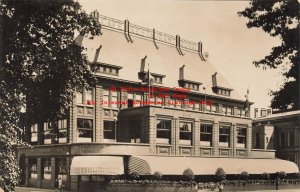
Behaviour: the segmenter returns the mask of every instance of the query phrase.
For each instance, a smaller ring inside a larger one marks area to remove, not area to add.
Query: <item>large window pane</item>
[[[157,143],[161,143],[170,144],[171,132],[171,120],[159,119],[157,119]]]
[[[45,158],[47,159],[42,159],[42,179],[52,180],[51,179],[51,159],[49,158]]]
[[[219,145],[225,147],[229,147],[230,145],[230,127],[228,126],[220,126],[219,129]]]
[[[212,125],[208,124],[201,124],[200,133],[200,145],[205,146],[212,146]]]
[[[37,179],[37,159],[35,158],[30,158],[28,159],[29,169],[29,177],[33,179]]]
[[[246,142],[247,130],[246,128],[242,128],[238,127],[237,130],[237,147],[245,148],[246,146]]]
[[[104,139],[107,141],[115,140],[116,139],[115,136],[115,122],[113,121],[104,121]]]
[[[92,142],[93,136],[93,120],[89,119],[77,119],[77,125],[78,135],[77,142]]]
[[[192,145],[192,123],[188,122],[180,122],[180,144],[188,145]]]

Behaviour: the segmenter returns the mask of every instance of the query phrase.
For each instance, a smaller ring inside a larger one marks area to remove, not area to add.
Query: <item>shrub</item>
[[[244,171],[240,174],[240,179],[244,181],[247,181],[249,177],[249,176],[248,172]]]
[[[194,180],[194,175],[193,171],[189,168],[188,168],[184,170],[183,175],[183,176],[186,181],[190,181]]]
[[[156,171],[156,173],[155,171],[153,175],[155,180],[162,180],[162,176],[163,176],[161,172]]]
[[[138,179],[139,179],[139,173],[137,172],[134,172],[130,173],[130,178],[135,180]]]
[[[278,178],[282,179],[286,178],[287,174],[283,171],[279,171],[281,172],[277,172],[277,174]]]
[[[224,168],[217,168],[216,172],[215,173],[216,179],[217,181],[221,181],[226,180],[226,174],[224,170],[222,169]]]
[[[266,172],[262,173],[262,179],[267,180],[271,179],[270,178],[270,174]]]

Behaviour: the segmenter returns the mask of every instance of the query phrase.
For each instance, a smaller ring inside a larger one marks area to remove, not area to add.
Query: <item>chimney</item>
[[[184,78],[184,69],[185,65],[184,65],[180,68],[179,69],[179,80],[183,80]]]
[[[96,53],[94,59],[94,63],[96,63],[98,59],[100,51],[100,50],[102,47],[102,45],[100,45],[99,48],[96,49]]]
[[[215,72],[212,76],[212,83],[213,87],[217,87],[217,79],[216,75],[217,77],[217,72]]]

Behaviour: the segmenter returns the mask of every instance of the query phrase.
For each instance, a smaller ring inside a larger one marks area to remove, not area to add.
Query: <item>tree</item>
[[[189,168],[188,168],[184,170],[183,174],[184,180],[189,181],[193,181],[194,179],[194,172]]]
[[[225,180],[226,180],[226,174],[224,170],[224,169],[219,167],[219,169],[218,167],[215,173],[215,174],[217,181],[221,182]]]
[[[278,91],[271,91],[270,94],[272,97],[271,108],[283,110],[291,108],[292,109],[300,109],[300,91],[299,74],[300,74],[299,57],[299,1],[295,0],[264,0],[266,1],[258,0],[250,1],[250,6],[243,11],[239,12],[239,15],[249,19],[247,26],[248,28],[257,27],[262,29],[273,37],[279,37],[281,40],[281,45],[272,48],[271,53],[261,60],[253,62],[256,67],[263,66],[264,69],[268,68],[276,68],[280,65],[284,65],[287,61],[292,66],[282,73],[285,77],[285,81]]]
[[[83,48],[74,41],[75,34],[76,32],[82,35],[88,34],[97,35],[100,33],[100,27],[96,20],[90,18],[81,8],[80,4],[71,0],[46,0],[42,1],[36,0],[28,0],[24,1],[14,0],[2,0],[0,3],[0,43],[1,47],[0,60],[0,126],[0,171],[1,169],[0,186],[6,191],[12,191],[18,180],[18,168],[15,157],[14,144],[20,143],[16,134],[20,131],[20,119],[22,106],[26,108],[26,122],[31,123],[44,121],[55,122],[67,114],[70,102],[74,91],[85,85],[92,84],[96,82],[89,69],[87,57],[83,53]]]

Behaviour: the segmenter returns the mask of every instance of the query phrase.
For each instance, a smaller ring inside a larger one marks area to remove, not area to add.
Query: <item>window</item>
[[[43,132],[44,138],[44,144],[51,144],[51,134],[52,124],[47,122],[48,123],[44,123],[44,128]]]
[[[193,106],[194,108],[194,110],[198,110],[199,112],[201,105],[200,107],[200,103],[196,101],[195,101]]]
[[[233,110],[231,106],[223,106],[223,113],[228,115],[232,115],[233,114]]]
[[[30,158],[28,159],[29,169],[29,177],[33,179],[37,179],[37,159],[35,158]]]
[[[200,145],[205,146],[212,146],[212,132],[213,126],[209,124],[201,124],[200,131]]]
[[[85,98],[86,102],[84,103],[87,103],[89,101],[93,101],[93,98],[92,89],[87,89],[85,92]]]
[[[46,159],[42,159],[42,170],[41,168],[42,172],[42,179],[52,180],[51,179],[51,159],[49,158],[44,158]]]
[[[279,135],[279,147],[284,147],[285,145],[285,133],[284,132],[280,132]]]
[[[104,140],[108,141],[115,140],[116,138],[115,123],[114,121],[104,121]]]
[[[256,133],[255,136],[255,146],[256,148],[260,148],[260,133]]]
[[[133,102],[134,100],[133,93],[128,93],[128,108],[129,108],[133,107]]]
[[[111,107],[114,108],[118,108],[118,93],[115,91],[111,91]]]
[[[103,100],[102,104],[103,102],[103,107],[109,107],[108,102],[109,104],[109,90],[104,89],[103,92]]]
[[[237,130],[237,147],[246,148],[246,144],[247,138],[246,140],[247,134],[247,128],[242,128],[238,127]]]
[[[230,127],[228,126],[220,126],[219,129],[219,146],[225,147],[229,147],[230,143]]]
[[[211,112],[216,113],[217,111],[217,106],[214,104],[212,104],[211,107]]]
[[[179,143],[181,144],[188,145],[192,145],[192,123],[188,122],[180,122],[180,139]]]
[[[267,110],[266,109],[262,109],[261,112],[261,117],[265,117],[267,114]]]
[[[79,119],[81,118],[77,119],[77,127],[78,135],[77,142],[92,142],[93,138],[93,120],[89,119]]]
[[[67,172],[66,159],[62,158],[57,158],[56,161],[56,168],[57,178],[62,178],[63,183],[66,183],[67,176]]]
[[[190,89],[195,90],[199,90],[199,84],[190,82],[185,82],[184,87]]]
[[[135,95],[135,99],[134,106],[141,106],[142,104],[142,94],[140,93],[136,93]]]
[[[217,93],[221,95],[230,96],[230,90],[226,89],[218,88],[218,92]]]
[[[158,118],[156,122],[157,128],[157,143],[161,143],[170,144],[171,132],[171,120],[159,119]]]
[[[151,74],[153,77],[153,83],[160,84],[162,84],[163,80],[163,78],[166,76],[164,75],[152,73]]]
[[[59,132],[58,139],[59,143],[66,143],[67,141],[67,119],[63,119],[65,120],[59,120],[58,125]]]
[[[295,137],[292,131],[291,133],[290,131],[289,136],[289,143],[290,145],[288,146],[294,147],[295,145]]]
[[[76,94],[76,103],[79,104],[83,104],[83,96],[82,89],[81,91],[77,91]]]
[[[99,73],[107,74],[111,75],[118,76],[119,72],[119,70],[123,67],[107,64],[101,63],[100,65],[99,63],[95,65],[98,65],[95,67],[95,71]]]
[[[36,143],[38,140],[38,124],[35,124],[31,126],[31,141],[32,143]]]
[[[131,120],[130,123],[131,127],[130,125],[130,142],[133,143],[141,143],[141,121],[139,120]]]

